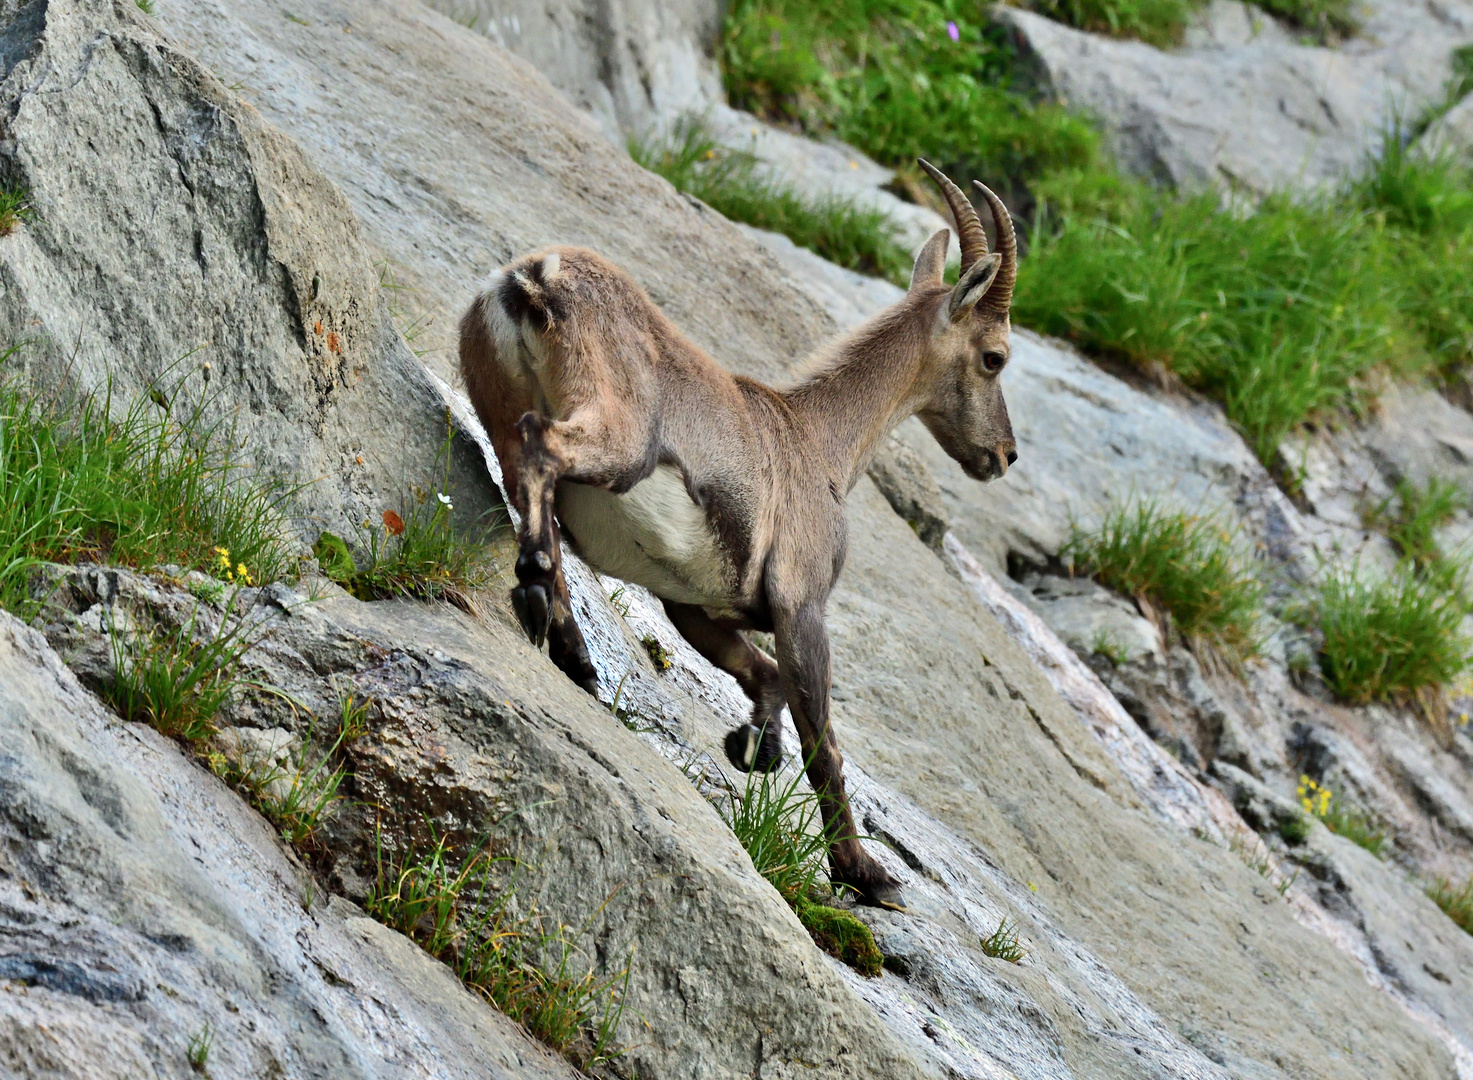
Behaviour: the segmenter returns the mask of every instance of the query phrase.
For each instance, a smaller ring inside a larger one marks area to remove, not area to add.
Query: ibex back
[[[734,675],[754,704],[751,722],[727,735],[726,753],[740,769],[772,769],[780,762],[780,710],[788,704],[831,837],[831,877],[869,903],[903,908],[900,887],[859,844],[845,795],[841,759],[829,718],[830,658],[823,611],[846,556],[844,501],[883,437],[905,418],[917,414],[949,454],[976,480],[1000,478],[1017,454],[998,379],[1009,353],[1009,305],[1016,272],[1016,243],[1008,212],[992,192],[977,184],[995,219],[998,251],[989,255],[985,233],[967,197],[938,171],[921,162],[943,191],[958,228],[963,262],[956,287],[942,283],[949,232],[933,235],[918,255],[907,296],[817,354],[795,385],[782,391],[729,373],[681,335],[627,275],[591,251],[559,247],[527,255],[499,270],[460,322],[460,356],[468,393],[493,442],[522,523],[512,602],[528,635],[576,682],[595,694],[598,682],[571,610],[561,566],[561,534],[598,570],[643,585],[661,598],[674,625],[708,660]],[[747,639],[745,630],[773,631],[776,663]]]

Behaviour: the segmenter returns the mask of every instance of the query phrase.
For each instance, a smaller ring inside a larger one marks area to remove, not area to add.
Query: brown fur
[[[461,320],[460,354],[467,391],[494,444],[510,493],[523,518],[514,605],[534,642],[549,637],[554,661],[592,693],[597,681],[571,612],[561,566],[557,498],[577,486],[627,493],[662,465],[675,466],[712,535],[723,587],[698,603],[665,596],[672,622],[703,655],[735,676],[754,703],[753,726],[762,729],[761,751],[737,764],[765,768],[776,764],[778,719],[784,699],[792,712],[811,780],[833,834],[831,875],[871,902],[900,906],[899,887],[859,845],[844,791],[842,759],[829,723],[830,658],[822,614],[845,557],[844,501],[882,438],[904,418],[916,414],[969,474],[983,481],[1003,474],[1017,454],[997,375],[1008,354],[1007,297],[988,293],[1001,280],[1011,292],[1013,249],[992,255],[964,248],[964,273],[954,289],[941,280],[948,235],[942,230],[922,249],[906,297],[822,351],[793,386],[781,390],[729,373],[681,334],[627,275],[591,251],[561,247],[524,256],[504,268]],[[771,629],[776,641],[776,665],[745,638],[746,629]],[[581,551],[603,537],[573,537]]]

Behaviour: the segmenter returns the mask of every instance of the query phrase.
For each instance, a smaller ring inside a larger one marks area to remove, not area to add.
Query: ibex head
[[[911,296],[928,293],[941,299],[932,325],[929,358],[933,384],[929,400],[917,414],[941,445],[973,479],[985,481],[1003,476],[1017,457],[1015,440],[1000,384],[1000,375],[1010,356],[1009,310],[1017,271],[1016,237],[1010,215],[998,197],[980,182],[973,182],[992,211],[998,250],[989,254],[985,231],[968,197],[941,172],[922,159],[919,163],[941,189],[958,228],[961,253],[960,276],[956,286],[944,293],[943,272],[950,234],[944,229],[930,239],[917,257],[910,287]]]

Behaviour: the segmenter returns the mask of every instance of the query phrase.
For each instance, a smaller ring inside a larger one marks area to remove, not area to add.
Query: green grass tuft
[[[333,760],[341,741],[335,743],[317,762],[309,764],[307,747],[305,743],[292,762],[289,772],[282,775],[281,780],[290,775],[290,783],[279,795],[272,787],[263,785],[257,803],[264,815],[276,825],[285,843],[300,847],[309,841],[338,798],[337,792],[347,773],[346,766],[333,767]]]
[[[729,219],[782,234],[840,266],[907,285],[912,261],[907,250],[894,239],[892,226],[884,213],[838,198],[816,200],[805,197],[787,185],[758,176],[755,158],[717,145],[698,118],[686,118],[679,123],[665,142],[632,140],[628,149],[640,165],[666,178],[680,190],[697,197]]]
[[[1178,44],[1190,19],[1204,4],[1202,0],[1032,0],[1030,5],[1035,11],[1076,28],[1115,37],[1135,38],[1159,46]]]
[[[203,640],[196,640],[197,612],[188,623],[166,632],[146,631],[129,636],[123,628],[110,624],[109,631],[113,660],[113,682],[100,688],[101,695],[125,721],[147,723],[166,736],[197,744],[214,733],[214,716],[232,695],[248,684],[236,674],[240,657],[256,642],[242,622],[230,630],[223,619],[219,632]]]
[[[1393,497],[1380,504],[1368,516],[1368,524],[1382,527],[1403,558],[1411,561],[1420,572],[1445,566],[1446,558],[1436,541],[1435,531],[1450,521],[1459,510],[1466,509],[1467,499],[1456,483],[1434,477],[1423,487],[1404,480],[1399,484]]]
[[[0,185],[0,237],[9,236],[20,223],[31,220],[34,212],[29,191],[22,187],[11,185]]]
[[[1323,822],[1330,831],[1352,841],[1380,859],[1384,857],[1385,832],[1367,815],[1345,808],[1340,798],[1329,788],[1302,774],[1296,791],[1308,823],[1308,818],[1316,818]]]
[[[336,737],[341,745],[351,744],[364,736],[369,730],[369,715],[374,703],[371,698],[361,700],[350,690],[340,690],[338,696],[339,712]]]
[[[641,639],[641,643],[656,670],[661,672],[669,670],[672,665],[672,652],[663,646],[654,634],[647,634]]]
[[[1466,606],[1457,592],[1449,592],[1444,581],[1418,574],[1410,564],[1403,564],[1385,580],[1365,577],[1356,566],[1327,572],[1311,605],[1311,612],[1323,635],[1319,665],[1327,684],[1336,695],[1352,704],[1415,698],[1431,709],[1429,694],[1437,695],[1469,669],[1469,642],[1460,629]]]
[[[1426,886],[1426,893],[1452,920],[1466,932],[1473,934],[1473,877],[1463,885],[1457,888],[1446,878]]]
[[[1078,343],[1088,351],[1150,368],[1158,365],[1217,398],[1262,461],[1271,464],[1290,429],[1317,414],[1364,406],[1373,370],[1409,376],[1452,371],[1473,357],[1473,284],[1461,270],[1473,256],[1473,200],[1469,170],[1446,159],[1428,160],[1404,151],[1405,131],[1391,131],[1366,176],[1335,195],[1267,198],[1251,215],[1220,209],[1216,194],[1179,198],[1139,183],[1095,174],[1059,174],[1036,185],[1042,208],[1029,257],[1022,262],[1013,319]]]
[[[1179,45],[1190,21],[1206,4],[1206,0],[1031,0],[1030,6],[1040,13],[1079,29],[1115,37],[1138,39],[1159,46]],[[1351,0],[1263,0],[1260,7],[1325,41],[1354,34],[1360,26],[1353,15]]]
[[[1247,218],[1220,210],[1213,193],[1178,200],[1132,184],[1104,215],[1063,212],[1039,235],[1022,265],[1014,307],[1015,321],[1074,341],[1095,354],[1120,358],[1145,368],[1158,364],[1218,399],[1260,459],[1271,463],[1288,431],[1313,414],[1360,402],[1366,373],[1379,366],[1416,373],[1425,367],[1422,346],[1402,315],[1403,282],[1388,262],[1385,226],[1374,213],[1275,196]]]
[[[447,963],[470,989],[584,1071],[604,1066],[625,1052],[614,1040],[627,994],[630,967],[610,975],[600,975],[576,944],[582,935],[535,913],[517,915],[511,906],[517,882],[497,884],[498,872],[515,869],[512,860],[490,856],[483,844],[459,860],[452,855],[444,837],[435,837],[428,849],[407,851],[397,860],[379,850],[376,882],[364,906],[373,917],[414,940],[431,955]]]
[[[13,379],[0,382],[0,605],[25,617],[35,605],[27,593],[30,572],[39,562],[101,561],[144,568],[171,564],[218,574],[221,548],[256,581],[277,578],[291,566],[291,551],[281,524],[283,505],[292,492],[271,480],[248,476],[227,428],[206,423],[199,411],[179,408],[177,399],[141,397],[114,419],[111,396],[40,398]]]
[[[1287,843],[1293,846],[1303,845],[1309,837],[1313,825],[1310,816],[1299,814],[1293,817],[1284,819],[1279,824],[1278,832],[1281,838]]]
[[[802,777],[795,771],[785,779],[778,775],[748,773],[742,790],[728,789],[727,797],[718,804],[722,816],[752,860],[755,868],[794,907],[809,897],[820,895],[827,882],[824,867],[831,836],[820,824],[818,796],[801,789]]]
[[[212,1025],[207,1020],[201,1028],[191,1038],[186,1049],[186,1057],[193,1071],[205,1076],[215,1033]]]
[[[821,826],[818,796],[801,788],[802,776],[796,771],[787,776],[748,773],[742,791],[730,788],[716,805],[757,869],[789,904],[819,947],[867,977],[878,976],[884,960],[868,928],[853,915],[820,903],[831,891],[824,868],[833,830]]]
[[[775,120],[796,122],[812,134],[833,134],[886,164],[911,168],[917,156],[924,156],[949,170],[991,179],[995,187],[1007,187],[1003,180],[1063,168],[1081,168],[1097,161],[1099,137],[1089,124],[1055,105],[1037,104],[1011,87],[1013,52],[1005,31],[991,23],[983,7],[970,8],[940,0],[843,0],[817,5],[797,0],[733,0],[724,28],[722,54],[726,85],[732,104]]]
[[[1354,0],[1262,0],[1258,5],[1268,12],[1285,20],[1316,36],[1321,42],[1351,36],[1359,31],[1360,25],[1354,14]]]
[[[467,593],[488,583],[493,572],[486,544],[478,537],[466,535],[453,527],[451,501],[445,493],[416,487],[403,501],[407,511],[385,510],[379,527],[365,521],[359,533],[364,565],[360,568],[346,542],[332,532],[322,531],[312,549],[322,573],[359,599],[370,600],[399,596],[445,600],[468,609]]]
[[[1018,965],[1028,955],[1019,942],[1017,926],[1004,916],[995,932],[979,942],[984,955]]]
[[[1111,509],[1097,529],[1086,533],[1076,525],[1062,555],[1105,585],[1125,595],[1144,598],[1152,607],[1169,613],[1178,631],[1188,640],[1206,640],[1240,658],[1256,653],[1259,642],[1258,619],[1264,588],[1249,562],[1234,546],[1231,535],[1210,517],[1169,510],[1153,500],[1141,500]]]

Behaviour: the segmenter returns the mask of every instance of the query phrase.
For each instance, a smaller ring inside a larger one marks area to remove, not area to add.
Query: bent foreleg
[[[535,645],[548,641],[550,658],[569,678],[593,695],[597,690],[597,678],[584,639],[574,619],[561,559],[561,536],[554,512],[557,482],[563,479],[609,487],[638,473],[646,457],[638,433],[604,422],[595,410],[585,408],[566,421],[547,421],[533,412],[525,414],[516,425],[521,438],[518,456],[516,495],[522,518],[516,574],[518,583],[510,596],[519,621]]]

